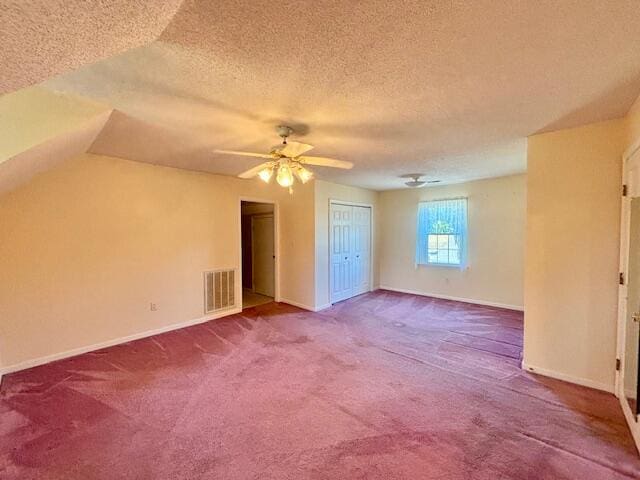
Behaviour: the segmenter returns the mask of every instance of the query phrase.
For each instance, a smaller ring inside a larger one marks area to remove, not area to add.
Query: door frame
[[[627,314],[627,282],[629,250],[631,191],[627,195],[623,195],[621,201],[620,247],[619,271],[624,277],[624,282],[619,285],[618,296],[617,339],[616,359],[620,361],[620,368],[615,373],[614,393],[619,399],[624,415],[637,447],[640,452],[640,424],[637,417],[633,413],[626,399],[624,390],[625,346],[625,338]],[[621,189],[628,188],[628,169],[629,161],[640,149],[640,137],[624,152],[622,159],[622,176]],[[640,188],[640,184],[635,187]]]
[[[374,291],[373,282],[374,277],[373,272],[374,267],[373,263],[375,243],[374,242],[374,205],[369,203],[354,202],[330,198],[328,204],[328,227],[327,231],[328,239],[328,261],[327,265],[328,269],[328,295],[329,305],[333,305],[334,303],[331,298],[331,283],[332,279],[331,262],[331,257],[333,244],[331,231],[332,223],[331,206],[335,204],[349,206],[353,206],[369,208],[371,210],[369,234],[370,235],[369,242],[369,288],[368,292]]]
[[[273,205],[274,231],[274,253],[275,257],[274,264],[274,302],[280,302],[280,237],[279,233],[280,229],[280,225],[279,202],[275,200],[261,198],[240,196],[238,203],[238,243],[239,249],[238,253],[239,291],[235,293],[242,299],[242,292],[243,288],[242,277],[242,202],[249,202],[269,204]]]
[[[265,213],[261,214],[251,215],[251,226],[252,232],[251,245],[252,253],[251,251],[252,259],[252,289],[255,293],[255,241],[253,232],[254,228],[254,220],[257,218],[273,218],[274,240],[274,257],[275,255],[275,215],[272,213]],[[275,258],[274,260],[274,296],[275,294]]]

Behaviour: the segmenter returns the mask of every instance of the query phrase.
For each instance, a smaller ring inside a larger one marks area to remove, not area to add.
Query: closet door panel
[[[352,246],[353,226],[352,211],[353,207],[344,205],[332,204],[330,209],[331,221],[331,247],[330,298],[332,303],[352,297],[353,285]]]
[[[369,291],[370,267],[370,260],[371,208],[367,207],[353,207],[353,239],[354,273],[353,284],[354,294],[360,294]]]

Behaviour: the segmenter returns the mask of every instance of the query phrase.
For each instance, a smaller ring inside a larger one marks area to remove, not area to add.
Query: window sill
[[[467,268],[463,265],[457,264],[436,263],[419,263],[416,265],[421,266],[425,266],[429,267],[430,266],[439,267],[452,268],[459,269],[461,270]]]

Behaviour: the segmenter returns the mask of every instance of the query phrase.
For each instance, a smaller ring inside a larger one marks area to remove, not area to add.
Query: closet
[[[371,263],[371,207],[352,205],[344,203],[332,202],[330,206],[330,299],[331,304],[370,291]]]

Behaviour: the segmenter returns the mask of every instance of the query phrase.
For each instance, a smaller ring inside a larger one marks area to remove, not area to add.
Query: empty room
[[[0,0],[0,478],[10,480],[302,479],[585,480],[640,478],[640,4],[635,0],[448,1],[242,0]]]

